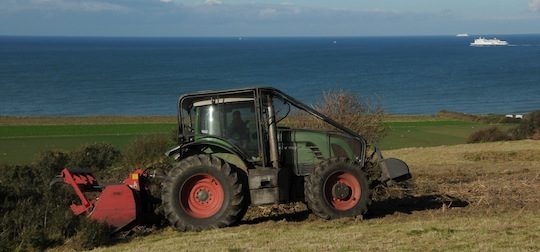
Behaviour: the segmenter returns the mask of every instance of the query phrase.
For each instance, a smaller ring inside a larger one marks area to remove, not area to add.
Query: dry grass
[[[97,251],[122,251],[233,250],[276,250],[299,251],[314,250],[318,251],[337,250],[354,251],[380,250],[403,251],[445,250],[500,251],[540,251],[540,157],[540,142],[531,140],[507,142],[474,144],[425,148],[409,148],[385,152],[387,156],[403,158],[410,166],[414,176],[413,188],[405,191],[397,187],[386,190],[386,196],[373,203],[370,213],[362,220],[353,218],[330,221],[319,220],[309,213],[302,204],[252,208],[240,226],[209,231],[180,233],[166,229],[109,247],[101,248]]]
[[[540,247],[537,242],[540,220],[538,215],[517,213],[490,217],[469,217],[446,215],[422,215],[411,217],[397,217],[364,221],[344,220],[299,222],[273,221],[247,226],[242,226],[196,233],[179,233],[169,229],[144,237],[135,238],[131,242],[108,248],[97,249],[96,251],[234,251],[254,250],[271,251],[371,251],[375,250],[392,251],[458,250],[489,251],[513,251],[524,250],[537,251]]]
[[[448,118],[441,118],[436,116],[430,115],[403,115],[385,114],[383,120],[386,122],[407,122],[428,121],[435,121],[448,120]]]
[[[491,213],[495,212],[516,211],[522,209],[529,211],[536,211],[540,206],[540,155],[540,142],[532,140],[462,145],[448,147],[418,148],[410,148],[387,152],[387,155],[397,156],[403,159],[412,167],[415,177],[414,182],[415,186],[414,193],[423,195],[428,194],[437,194],[446,195],[466,201],[469,205],[465,210],[475,212]]]

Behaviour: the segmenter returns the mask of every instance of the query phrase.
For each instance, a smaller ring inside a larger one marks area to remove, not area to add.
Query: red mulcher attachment
[[[99,185],[94,176],[89,172],[78,170],[71,170],[66,168],[62,170],[61,175],[57,178],[62,178],[64,183],[71,185],[80,200],[80,204],[74,203],[70,206],[72,211],[76,215],[80,215],[86,213],[88,217],[99,222],[108,224],[113,227],[117,231],[135,226],[144,215],[143,211],[147,209],[140,204],[145,204],[140,198],[147,194],[147,188],[143,185],[141,188],[141,179],[147,178],[143,170],[138,169],[131,173],[129,177],[124,180],[122,184],[118,184],[103,186]],[[101,192],[94,200],[88,200],[85,194],[89,192]]]

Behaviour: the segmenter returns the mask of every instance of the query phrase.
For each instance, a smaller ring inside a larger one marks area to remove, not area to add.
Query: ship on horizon
[[[470,46],[504,46],[508,45],[508,42],[503,40],[500,40],[496,38],[491,39],[487,39],[485,38],[482,37],[475,39],[474,42],[470,43]]]
[[[470,35],[466,33],[459,33],[461,34],[457,34],[456,37],[467,37]]]

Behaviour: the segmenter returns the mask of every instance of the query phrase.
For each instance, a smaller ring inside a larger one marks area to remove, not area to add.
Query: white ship
[[[456,37],[466,37],[470,36],[466,33],[459,33],[461,34],[457,34]]]
[[[508,42],[506,41],[500,40],[496,38],[490,39],[488,39],[480,37],[480,38],[474,40],[474,42],[470,43],[470,46],[504,46],[508,45]]]

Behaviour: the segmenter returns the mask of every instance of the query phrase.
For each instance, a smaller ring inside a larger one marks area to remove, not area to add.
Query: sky
[[[462,33],[479,34],[517,34],[540,33],[540,0],[329,0],[285,0],[281,1],[255,0],[250,1],[244,0],[0,0],[0,35],[61,36],[138,36],[145,37],[254,36],[392,36],[415,35],[441,35]]]

